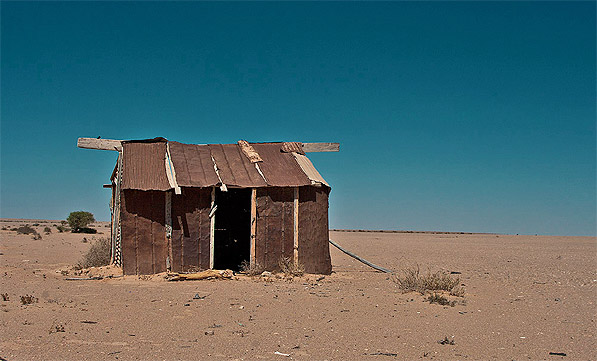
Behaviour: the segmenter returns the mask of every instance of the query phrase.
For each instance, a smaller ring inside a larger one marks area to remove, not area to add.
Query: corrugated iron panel
[[[323,178],[317,170],[309,159],[304,155],[293,153],[297,163],[310,180],[324,184],[329,187],[329,185]]]
[[[292,187],[312,184],[310,180],[298,164],[292,153],[285,153],[281,151],[282,143],[257,143],[251,144],[264,161],[257,164],[264,175],[268,186]]]
[[[175,142],[169,142],[170,154],[171,158],[176,174],[176,180],[178,185],[182,187],[210,187],[218,184],[219,180],[215,171],[211,155],[210,147],[206,145],[198,145],[186,144]]]
[[[243,153],[240,147],[236,144],[215,144],[209,146],[212,156],[217,164],[219,175],[223,183],[230,186],[247,187],[262,187],[267,186],[263,178],[259,173],[256,168]]]
[[[167,190],[171,188],[166,175],[165,168],[166,143],[161,141],[152,143],[146,142],[127,142],[123,143],[123,172],[122,189],[151,190]]]

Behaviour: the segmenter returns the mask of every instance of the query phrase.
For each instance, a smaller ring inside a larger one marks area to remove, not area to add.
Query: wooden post
[[[253,269],[256,265],[256,188],[251,188],[251,223],[250,246],[250,265]]]
[[[299,254],[298,250],[299,246],[299,227],[298,223],[299,203],[299,187],[294,187],[294,213],[293,211],[294,218],[294,238],[293,236],[294,242],[294,264],[298,266],[299,258]]]
[[[215,213],[211,216],[210,223],[210,269],[214,269],[214,259],[215,225]],[[215,201],[215,187],[212,187],[211,198],[211,209],[214,209]]]
[[[171,242],[172,234],[172,223],[171,208],[172,194],[170,191],[166,191],[165,196],[165,231],[166,229],[165,236],[165,240],[167,247],[168,251],[168,255],[166,259],[166,267],[167,271],[171,271],[172,253],[172,246]]]

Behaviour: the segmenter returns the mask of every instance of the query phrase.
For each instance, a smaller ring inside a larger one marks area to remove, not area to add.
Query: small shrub
[[[73,233],[79,233],[92,234],[96,234],[97,232],[97,230],[92,228],[84,227],[83,227],[76,230],[73,229]]]
[[[262,266],[255,262],[252,266],[249,261],[245,260],[243,260],[239,267],[239,272],[250,276],[256,276],[261,274],[264,270]]]
[[[32,226],[36,227],[40,225],[39,223],[32,224],[34,225]]]
[[[418,264],[416,267],[405,269],[401,273],[392,275],[391,280],[396,283],[403,292],[410,292],[414,291],[423,294],[429,291],[446,291],[450,292],[460,284],[460,280],[459,277],[453,277],[446,272],[440,271],[433,273],[421,274]]]
[[[465,289],[461,286],[456,286],[450,291],[450,295],[453,296],[460,297],[464,297],[465,293]]]
[[[453,307],[456,305],[456,301],[452,301],[448,300],[445,296],[442,295],[437,293],[434,293],[429,295],[426,299],[426,301],[427,301],[431,304],[435,303],[444,306],[449,306]]]
[[[91,244],[89,251],[83,256],[82,260],[78,263],[77,268],[81,269],[85,268],[94,267],[99,267],[109,265],[110,261],[111,251],[111,243],[109,239],[105,238],[100,238]]]
[[[24,305],[28,305],[33,303],[38,302],[38,299],[35,297],[31,295],[27,295],[23,296],[20,296],[21,304]]]
[[[4,293],[0,295],[1,296],[3,301],[9,301],[9,297],[8,293]]]
[[[67,219],[69,225],[73,232],[73,233],[77,233],[82,228],[84,228],[95,221],[93,214],[89,212],[83,211],[78,211],[70,213]]]
[[[5,226],[4,226],[0,229],[4,230],[8,230],[9,229]]]
[[[46,234],[50,234],[51,232],[51,228],[47,226],[45,228],[44,226],[44,231]]]
[[[32,239],[35,240],[41,240],[42,238],[41,234],[40,234],[36,232],[33,235]]]
[[[281,270],[285,275],[290,276],[302,276],[304,273],[304,267],[302,264],[298,263],[294,263],[293,259],[289,257],[281,257],[278,264]]]
[[[60,234],[61,233],[65,232],[69,230],[68,228],[62,225],[60,225],[56,226],[56,227]]]
[[[12,229],[18,233],[16,234],[33,234],[37,233],[35,229],[34,229],[28,225],[24,225],[17,228]]]

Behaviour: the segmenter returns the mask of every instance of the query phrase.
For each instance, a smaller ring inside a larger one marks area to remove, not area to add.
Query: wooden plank
[[[171,241],[172,237],[172,193],[168,190],[165,194],[165,239],[167,248],[167,252],[166,267],[169,272],[172,268],[171,262],[172,258],[172,245]]]
[[[256,197],[256,188],[251,188],[251,223],[250,246],[250,266],[254,268],[256,260],[255,256],[256,246],[256,214],[257,216],[256,207],[257,200]]]
[[[77,145],[80,148],[88,149],[105,150],[122,151],[122,145],[121,140],[106,139],[90,138],[78,138]]]
[[[209,253],[210,257],[209,268],[212,269],[214,268],[214,261],[215,229],[215,219],[216,215],[215,214],[211,217],[210,224],[210,251]],[[212,187],[211,198],[211,209],[213,209],[215,202],[215,187]],[[215,166],[215,161],[214,164]]]
[[[304,152],[338,152],[339,150],[339,143],[302,143]]]
[[[299,214],[299,187],[295,187],[294,190],[293,214],[294,218],[293,225],[294,223],[293,241],[294,239],[294,249],[293,256],[295,265],[298,265],[299,259],[299,240],[298,242],[299,236],[299,224],[298,220]]]

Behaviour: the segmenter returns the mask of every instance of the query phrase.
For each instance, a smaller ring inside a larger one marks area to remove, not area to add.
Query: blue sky
[[[100,220],[109,220],[109,191],[102,188],[113,168],[117,153],[77,149],[75,140],[80,136],[126,139],[161,137],[188,143],[233,143],[240,139],[251,141],[341,142],[340,153],[314,153],[309,156],[332,187],[329,225],[334,228],[429,230],[596,236],[596,37],[595,2],[472,2],[320,3],[266,2],[262,3],[118,2],[1,2],[1,217],[64,219],[71,210],[89,210]]]

